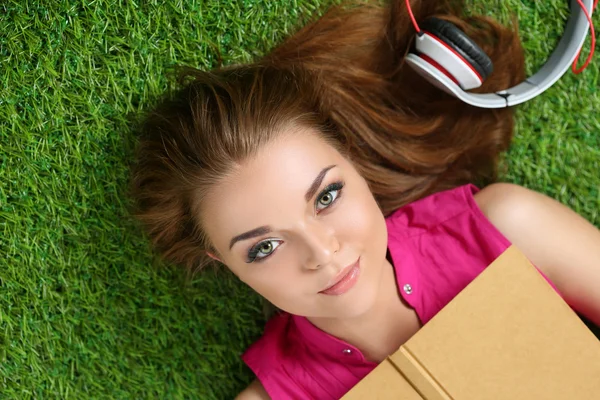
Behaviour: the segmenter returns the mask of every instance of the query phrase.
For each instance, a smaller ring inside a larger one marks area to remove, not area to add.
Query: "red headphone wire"
[[[582,72],[586,69],[590,62],[593,56],[596,43],[596,39],[595,32],[590,13],[585,7],[581,0],[576,0],[582,9],[588,21],[591,33],[591,49],[589,54],[583,66],[578,69],[576,67],[581,51],[578,52],[571,69],[574,74],[578,74]],[[591,11],[595,10],[599,0],[595,0]]]
[[[422,34],[422,32],[417,23],[413,13],[412,9],[410,5],[410,0],[405,0],[406,5],[407,9],[409,15],[416,32],[420,35]]]

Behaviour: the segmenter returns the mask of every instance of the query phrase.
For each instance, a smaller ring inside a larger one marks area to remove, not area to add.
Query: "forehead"
[[[218,247],[222,247],[231,237],[251,229],[264,225],[272,225],[274,229],[281,228],[293,213],[302,212],[306,207],[305,193],[322,169],[334,164],[341,168],[347,167],[348,163],[335,149],[312,132],[302,131],[283,135],[263,147],[255,157],[238,166],[233,173],[211,189],[202,205],[202,217],[209,235]],[[327,174],[335,174],[336,167]]]

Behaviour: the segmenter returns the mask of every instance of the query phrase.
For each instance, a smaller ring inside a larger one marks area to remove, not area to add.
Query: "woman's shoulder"
[[[494,220],[499,215],[504,216],[508,211],[512,214],[519,212],[527,202],[536,193],[523,187],[509,183],[493,183],[481,189],[472,184],[467,184],[450,189],[437,192],[399,208],[390,214],[386,219],[388,223],[398,228],[404,227],[421,228],[426,229],[448,220],[465,212],[471,212],[478,216]]]
[[[266,391],[264,387],[259,380],[254,380],[246,389],[241,392],[236,396],[235,400],[270,400],[271,398]]]
[[[271,398],[305,398],[305,390],[303,385],[314,386],[311,376],[305,373],[298,373],[307,367],[303,363],[308,358],[299,356],[303,348],[302,336],[298,333],[293,314],[278,312],[267,323],[263,335],[249,347],[247,351],[242,355],[242,359],[254,373],[257,379],[252,385],[240,394],[240,399],[257,399],[270,398],[265,396],[271,396]]]
[[[265,326],[264,332],[245,352],[242,356],[243,361],[252,369],[256,376],[260,377],[266,375],[271,370],[281,363],[285,350],[288,337],[287,333],[290,328],[291,320],[291,315],[284,312],[280,312],[271,317]]]
[[[522,214],[528,212],[527,207],[537,202],[540,196],[540,194],[519,185],[508,183],[494,183],[484,188],[474,196],[477,205],[484,215],[491,220],[500,222],[515,214]]]

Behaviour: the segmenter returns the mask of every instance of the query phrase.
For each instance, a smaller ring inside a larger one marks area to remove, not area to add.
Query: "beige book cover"
[[[600,399],[600,342],[577,315],[555,291],[537,270],[516,247],[511,246],[416,334],[351,390],[343,399],[470,400],[531,400]]]

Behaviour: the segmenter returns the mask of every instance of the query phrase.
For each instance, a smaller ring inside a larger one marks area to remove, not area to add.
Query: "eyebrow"
[[[314,180],[309,188],[305,194],[305,199],[307,203],[314,195],[320,186],[324,178],[328,171],[336,166],[337,165],[331,165],[322,169],[315,179]]]
[[[231,249],[236,242],[252,238],[258,236],[263,235],[272,231],[272,228],[268,226],[262,226],[246,232],[236,236],[235,237],[231,239],[229,248],[231,251]]]
[[[236,236],[231,239],[229,249],[230,250],[236,242],[246,240],[255,237],[263,235],[267,233],[272,232],[272,228],[269,226],[261,226]],[[322,169],[313,181],[308,189],[305,194],[305,199],[307,203],[314,195],[322,183],[328,171],[337,165],[331,165]]]

